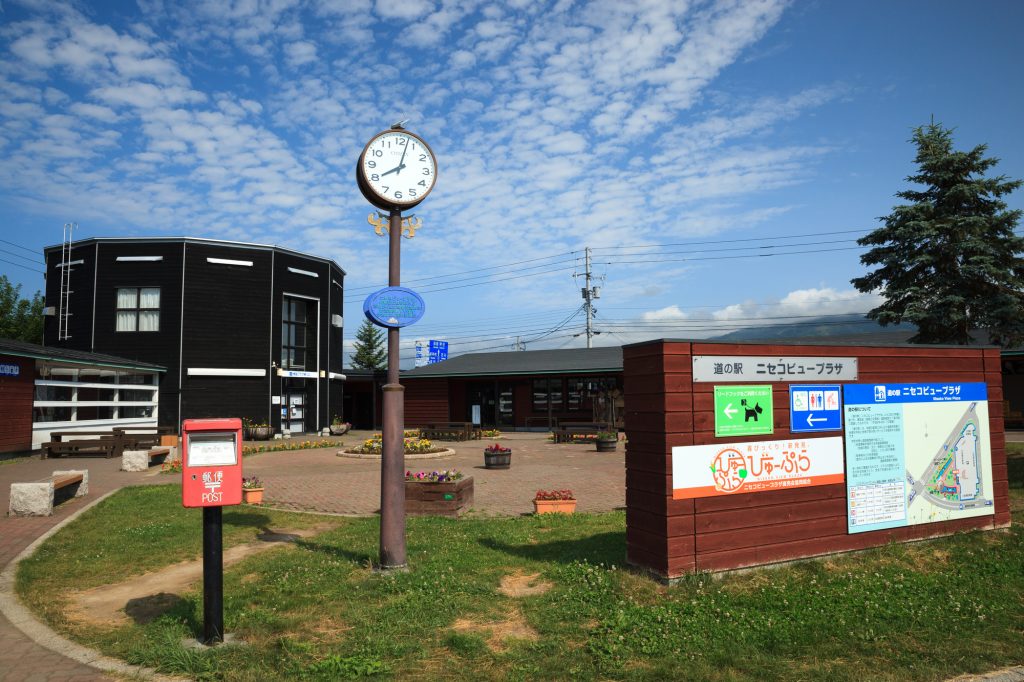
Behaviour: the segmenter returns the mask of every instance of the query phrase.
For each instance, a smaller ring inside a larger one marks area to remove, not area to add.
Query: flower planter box
[[[595,441],[596,445],[596,452],[612,452],[616,451],[618,439],[600,439]]]
[[[511,449],[507,449],[502,451],[494,451],[484,450],[485,469],[509,469],[511,464]]]
[[[331,435],[338,436],[346,434],[350,429],[350,425],[346,424],[336,425],[333,424],[329,427]]]
[[[255,427],[243,427],[243,440],[255,440],[257,441],[268,440],[273,436],[273,428],[270,426],[259,426]]]
[[[258,505],[262,503],[264,488],[243,488],[243,502],[246,504],[251,504]]]
[[[575,499],[567,500],[536,500],[535,498],[534,503],[535,514],[558,513],[574,513],[577,501]]]
[[[407,515],[416,516],[428,516],[433,515],[457,518],[470,508],[473,502],[473,477],[468,477],[452,482],[437,483],[414,481],[405,481],[405,510]]]

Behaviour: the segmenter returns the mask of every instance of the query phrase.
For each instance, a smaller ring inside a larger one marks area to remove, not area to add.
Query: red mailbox
[[[242,424],[239,418],[221,419],[190,419],[183,422],[182,433],[183,463],[182,476],[182,499],[184,507],[214,507],[242,504]]]

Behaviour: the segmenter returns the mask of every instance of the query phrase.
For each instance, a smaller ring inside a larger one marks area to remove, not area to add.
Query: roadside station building
[[[511,429],[550,429],[560,421],[611,421],[621,428],[623,411],[622,392],[622,352],[620,346],[602,348],[480,353],[470,353],[401,373],[401,380],[405,387],[405,423],[411,427],[442,421],[472,421],[474,406],[478,406],[481,426]]]
[[[333,416],[342,414],[342,355],[344,271],[332,260],[275,246],[183,237],[163,238],[93,238],[45,248],[47,316],[43,333],[46,348],[108,354],[161,367],[157,413],[158,425],[179,427],[183,419],[230,416],[248,418],[296,433],[315,432],[328,425]]]

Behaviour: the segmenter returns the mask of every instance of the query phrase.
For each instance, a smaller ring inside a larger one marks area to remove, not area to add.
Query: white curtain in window
[[[160,288],[142,288],[140,291],[140,301],[139,308],[144,309],[159,309],[160,305]]]
[[[117,312],[116,321],[116,331],[122,332],[129,331],[136,331],[136,313],[134,310],[127,312]]]
[[[117,291],[117,309],[128,309],[137,308],[137,298],[138,290],[134,288],[119,288]]]
[[[152,332],[159,331],[159,311],[141,311],[139,314],[139,331],[144,332]]]

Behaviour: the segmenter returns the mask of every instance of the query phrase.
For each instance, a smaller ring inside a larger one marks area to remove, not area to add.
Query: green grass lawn
[[[851,680],[938,680],[1024,662],[1024,535],[1018,525],[1008,531],[968,534],[720,577],[697,575],[669,588],[622,567],[625,545],[623,513],[461,520],[411,517],[408,521],[409,572],[384,576],[370,570],[378,551],[377,519],[331,519],[339,525],[315,538],[249,558],[226,571],[225,625],[250,645],[190,652],[179,642],[202,631],[200,586],[169,612],[147,625],[87,626],[67,618],[68,588],[84,589],[200,554],[201,511],[182,509],[177,485],[125,489],[91,510],[51,539],[19,569],[17,585],[21,598],[53,625],[81,642],[128,661],[203,679],[252,680],[290,679],[327,680],[376,675],[394,679]],[[323,517],[280,513],[250,507],[225,510],[225,545],[248,540],[262,527],[293,528],[324,522]],[[532,576],[551,585],[548,592],[510,597],[498,591],[503,576]],[[1018,479],[1012,494],[1017,508],[1023,497]]]

